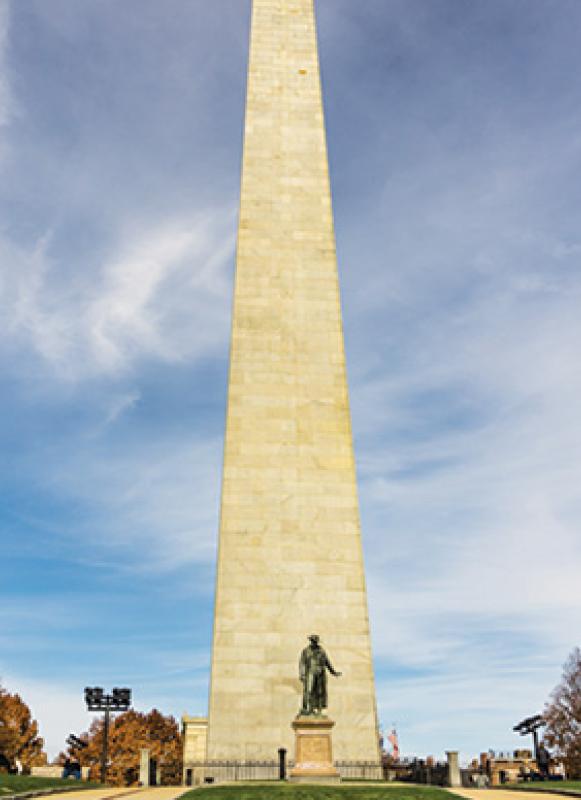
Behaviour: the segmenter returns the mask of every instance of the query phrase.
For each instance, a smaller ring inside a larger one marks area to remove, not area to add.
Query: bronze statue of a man
[[[326,669],[337,678],[343,674],[334,669],[325,651],[319,644],[319,636],[314,634],[308,637],[310,643],[301,653],[299,665],[299,676],[303,686],[303,702],[299,716],[320,715],[328,705]]]

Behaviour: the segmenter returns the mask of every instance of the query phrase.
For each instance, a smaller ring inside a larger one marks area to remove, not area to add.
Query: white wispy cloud
[[[8,55],[9,39],[10,17],[10,7],[8,1],[4,0],[0,5],[0,166],[6,153],[4,152],[5,144],[2,130],[9,122],[12,116],[14,109],[13,98],[9,80]]]
[[[226,270],[233,262],[235,222],[231,214],[206,214],[195,221],[166,225],[123,248],[119,257],[104,266],[102,290],[97,294],[88,311],[89,335],[96,363],[105,371],[118,369],[126,365],[133,353],[144,352],[170,362],[207,354],[223,341],[228,327],[228,299],[230,288]]]
[[[94,271],[80,275],[73,281],[61,262],[50,255],[51,237],[49,233],[30,248],[16,245],[7,235],[0,237],[0,262],[3,266],[0,287],[0,305],[8,334],[4,347],[27,347],[37,354],[59,378],[74,380],[123,372],[141,359],[148,358],[165,362],[177,362],[207,356],[227,340],[230,285],[228,272],[232,265],[235,223],[229,211],[193,214],[178,221],[162,222],[153,230],[134,230],[123,238],[114,253]]]
[[[110,399],[102,427],[106,427],[115,423],[124,413],[129,411],[139,402],[140,396],[139,392],[135,391],[131,391],[114,396]]]
[[[188,564],[211,564],[214,560],[218,520],[222,439],[199,439],[187,436],[160,438],[127,447],[113,448],[94,445],[90,438],[86,445],[80,444],[68,457],[64,456],[52,471],[49,485],[55,496],[82,504],[88,511],[87,521],[80,527],[78,522],[69,530],[61,528],[58,535],[86,541],[91,552],[97,552],[106,560],[118,553],[130,551],[131,557],[124,562],[128,571],[167,572]]]

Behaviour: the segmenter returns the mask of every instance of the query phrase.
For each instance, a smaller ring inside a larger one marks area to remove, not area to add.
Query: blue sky
[[[579,636],[581,393],[581,179],[581,6],[577,0],[318,0],[320,41],[380,718],[386,728],[396,721],[404,753],[421,755],[459,748],[464,759],[488,748],[512,749],[523,741],[510,730],[522,717],[540,710]],[[228,346],[250,4],[245,0],[0,0],[0,499],[0,677],[30,702],[53,755],[68,734],[88,727],[81,694],[84,685],[131,685],[137,708],[156,706],[166,713],[205,713],[206,705]]]

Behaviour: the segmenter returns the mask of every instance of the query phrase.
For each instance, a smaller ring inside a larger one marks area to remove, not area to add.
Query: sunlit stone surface
[[[342,678],[329,677],[330,714],[335,721],[333,747],[336,760],[379,760],[375,698],[343,342],[335,245],[317,50],[313,0],[254,0],[226,433],[207,753],[209,759],[276,759],[279,746],[293,753],[294,739],[291,723],[302,703],[297,661],[310,633],[317,633]]]

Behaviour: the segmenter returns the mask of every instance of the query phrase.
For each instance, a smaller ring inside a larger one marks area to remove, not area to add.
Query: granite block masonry
[[[214,760],[275,760],[280,746],[293,751],[292,721],[302,705],[297,657],[308,635],[315,632],[344,677],[330,680],[330,714],[336,723],[332,737],[335,759],[379,762],[375,695],[342,328],[334,231],[313,0],[253,0],[244,150],[232,331],[209,708],[207,758]]]

